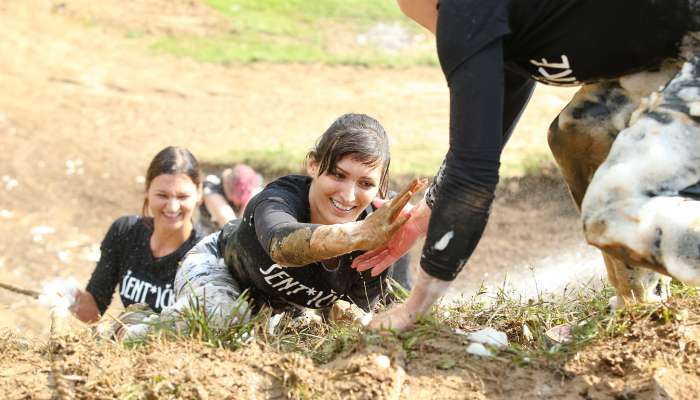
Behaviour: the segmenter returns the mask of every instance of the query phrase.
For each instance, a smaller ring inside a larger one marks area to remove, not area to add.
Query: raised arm
[[[400,212],[414,193],[421,190],[426,184],[425,180],[414,179],[400,194],[362,221],[328,225],[298,223],[283,203],[269,200],[260,203],[255,210],[255,225],[259,240],[270,256],[275,262],[285,266],[300,266],[334,257],[358,250],[369,250],[383,245],[405,221],[405,217],[400,216]]]
[[[229,221],[236,218],[236,215],[234,211],[221,194],[213,192],[207,195],[203,199],[205,206],[216,223],[221,227],[225,225]]]

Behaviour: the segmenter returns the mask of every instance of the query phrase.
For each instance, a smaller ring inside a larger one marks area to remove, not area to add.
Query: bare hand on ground
[[[433,305],[439,298],[445,294],[451,282],[440,280],[429,275],[419,267],[417,273],[415,285],[408,298],[405,303],[398,305],[387,311],[377,315],[368,323],[368,328],[372,330],[391,329],[393,330],[404,331],[411,328],[414,324],[417,318],[421,315],[429,313]]]

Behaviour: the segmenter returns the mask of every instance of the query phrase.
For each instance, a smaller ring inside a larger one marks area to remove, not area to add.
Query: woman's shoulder
[[[286,175],[275,180],[270,183],[259,193],[250,202],[246,209],[246,213],[253,214],[262,204],[275,204],[275,207],[283,205],[284,209],[289,211],[297,217],[304,219],[305,212],[308,212],[308,196],[311,179],[310,177],[301,175]]]
[[[110,228],[109,233],[111,235],[123,236],[133,231],[143,229],[147,229],[146,224],[151,219],[138,215],[126,215],[118,218],[113,222]]]
[[[298,175],[287,175],[276,179],[267,185],[259,194],[260,196],[265,197],[282,194],[286,194],[294,196],[305,196],[308,192],[311,181],[310,176]]]

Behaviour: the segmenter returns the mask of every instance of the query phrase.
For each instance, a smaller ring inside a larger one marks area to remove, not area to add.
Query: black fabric
[[[226,202],[232,209],[236,215],[239,215],[240,209],[226,197],[223,186],[223,178],[220,174],[216,175],[211,174],[207,175],[203,183],[203,196],[205,197],[212,194],[218,194],[222,196]],[[221,228],[213,218],[211,214],[206,207],[205,203],[203,200],[199,207],[199,214],[197,220],[197,228],[205,235],[211,233]]]
[[[430,275],[443,280],[453,280],[468,260],[485,228],[498,179],[501,152],[531,96],[535,80],[549,84],[568,85],[594,82],[657,67],[667,58],[677,57],[683,36],[690,28],[692,17],[686,0],[440,0],[436,36],[438,56],[450,90],[450,147],[442,166],[426,195],[426,200],[433,210],[421,261],[422,268]]]
[[[508,10],[512,34],[504,39],[505,62],[544,83],[565,85],[594,82],[657,67],[666,58],[677,57],[682,38],[691,28],[691,16],[688,0],[510,0]],[[543,62],[550,65],[559,64],[551,67],[535,65]]]
[[[371,277],[370,270],[360,273],[351,268],[352,259],[363,252],[354,252],[323,262],[319,262],[300,267],[286,267],[274,263],[269,254],[271,242],[279,240],[300,229],[314,229],[319,226],[310,223],[310,210],[308,196],[311,177],[291,175],[277,179],[251,200],[238,227],[232,221],[225,226],[222,233],[220,247],[226,263],[242,289],[248,288],[257,304],[267,304],[276,309],[303,308],[326,308],[339,299],[349,301],[368,311],[386,290],[386,278],[393,274],[393,266],[377,277]],[[371,206],[361,214],[360,219],[366,218]]]
[[[152,220],[136,216],[125,216],[117,219],[111,226],[101,244],[101,257],[85,289],[95,298],[100,314],[104,314],[111,301],[115,288],[119,286],[119,295],[124,306],[136,303],[147,303],[155,312],[160,312],[162,308],[174,303],[173,282],[178,265],[183,257],[197,242],[202,236],[194,229],[187,241],[171,254],[158,258],[154,258],[150,249],[150,238],[152,234]]]

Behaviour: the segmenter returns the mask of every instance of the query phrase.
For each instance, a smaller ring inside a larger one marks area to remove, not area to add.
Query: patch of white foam
[[[470,341],[487,345],[492,346],[499,349],[502,349],[508,346],[508,341],[506,333],[502,332],[490,327],[486,327],[478,331],[467,334],[467,337]]]
[[[267,330],[269,335],[274,335],[275,333],[276,328],[285,314],[284,312],[273,315],[269,318]]]
[[[56,229],[50,226],[41,225],[43,226],[37,226],[31,229],[30,232],[33,242],[38,243],[43,241],[45,235],[55,234]]]
[[[95,262],[99,261],[101,254],[100,245],[98,244],[93,244],[88,247],[83,249],[82,254],[81,253],[82,258],[88,261]]]
[[[73,278],[58,278],[44,283],[38,299],[39,303],[47,307],[57,316],[62,318],[69,315],[71,307],[75,304],[76,296],[79,291],[78,281]]]
[[[547,294],[560,295],[573,288],[596,285],[605,280],[607,276],[604,262],[600,252],[595,248],[582,243],[572,248],[566,249],[556,254],[532,261],[528,261],[511,266],[504,271],[493,271],[488,276],[484,276],[483,282],[472,280],[473,286],[463,289],[451,288],[442,300],[443,304],[458,301],[463,301],[475,295],[479,292],[484,293],[483,299],[487,300],[500,291],[504,291],[515,298],[520,298],[524,301]],[[468,267],[463,270],[461,274],[470,274]]]
[[[479,343],[470,343],[466,350],[467,353],[483,357],[493,357],[493,355],[491,351],[486,348],[483,344]]]
[[[390,367],[391,365],[391,361],[388,356],[384,355],[378,355],[375,359],[375,363],[380,370],[384,370]]]
[[[81,159],[77,159],[73,160],[69,159],[65,161],[66,170],[66,174],[69,175],[83,175],[84,173],[83,162]]]
[[[449,231],[438,241],[434,244],[434,249],[439,251],[443,251],[449,244],[449,243],[454,236],[454,232],[453,231]]]
[[[1,178],[5,188],[5,190],[10,191],[19,186],[19,182],[15,179],[9,176],[5,175]]]

